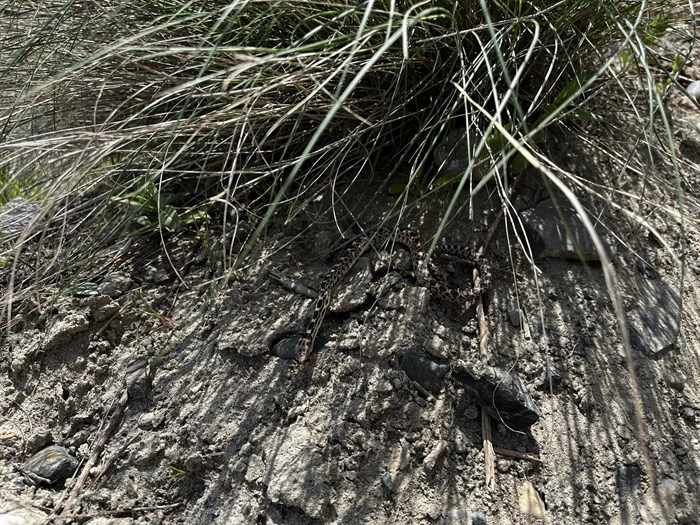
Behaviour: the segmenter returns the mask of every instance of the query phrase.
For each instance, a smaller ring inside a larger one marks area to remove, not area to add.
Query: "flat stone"
[[[39,209],[38,204],[21,197],[16,197],[0,207],[0,236],[12,236],[20,234],[28,226]]]
[[[280,432],[268,438],[263,445],[266,468],[262,481],[267,487],[266,496],[273,503],[299,508],[312,520],[322,520],[329,515],[331,490],[328,469],[330,465],[313,443],[311,431],[299,420]]]
[[[37,484],[51,484],[62,481],[73,475],[78,466],[78,461],[70,455],[64,447],[54,445],[45,448],[36,453],[25,462],[19,470],[26,474]]]
[[[336,313],[343,313],[353,311],[362,305],[367,299],[369,289],[372,278],[369,259],[366,257],[361,257],[353,266],[346,277],[342,281],[333,291],[333,297],[330,307],[330,311]]]
[[[49,328],[47,334],[43,347],[47,350],[62,346],[70,342],[74,335],[89,330],[89,322],[85,315],[74,312],[68,314],[64,317],[56,320]]]
[[[478,362],[459,361],[453,369],[452,377],[464,385],[468,393],[495,419],[504,423],[508,426],[517,430],[526,431],[540,419],[540,412],[521,380],[515,373]]]
[[[640,279],[636,299],[638,305],[628,313],[628,323],[630,342],[634,349],[650,357],[662,357],[667,351],[671,349],[677,338],[679,331],[680,299],[676,290],[668,286],[660,279]]]
[[[583,224],[571,203],[564,197],[560,197],[555,200],[549,199],[543,201],[533,208],[520,212],[520,217],[525,227],[527,235],[536,258],[552,257],[588,261],[599,261],[600,257],[596,249],[590,234]],[[606,237],[600,237],[610,259],[616,255],[616,248]],[[582,201],[583,205],[587,210],[591,207]],[[594,218],[589,213],[589,217],[595,226]]]

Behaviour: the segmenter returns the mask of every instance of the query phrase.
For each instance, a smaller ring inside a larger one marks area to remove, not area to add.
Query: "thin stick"
[[[137,513],[154,511],[155,510],[170,510],[184,505],[183,501],[177,503],[161,505],[140,507],[135,507],[124,509],[120,509],[90,514],[70,514],[52,518],[55,521],[65,521],[69,520],[74,521],[79,521],[91,519],[99,517],[122,517],[131,516]]]
[[[121,422],[128,400],[128,391],[125,389],[113,410],[112,414],[108,423],[101,433],[96,441],[91,454],[88,460],[83,467],[65,504],[60,515],[61,518],[68,516],[70,510],[74,504],[92,468],[97,462],[106,444]]]
[[[493,447],[493,451],[497,454],[501,455],[529,461],[535,463],[542,463],[541,459],[538,454],[525,453],[512,450],[508,449]]]
[[[126,450],[135,440],[139,435],[134,435],[128,439],[127,442],[106,461],[105,464],[101,470],[97,475],[92,482],[92,486],[99,487],[100,480]]]
[[[486,411],[482,410],[481,424],[485,466],[485,480],[487,488],[492,488],[495,484],[495,456],[492,442],[491,423],[490,417]],[[475,302],[475,305],[480,337],[479,344],[479,350],[481,359],[486,360],[489,353],[489,337],[490,333],[485,315],[482,296],[478,296]],[[484,240],[478,251],[479,255],[483,256],[490,241],[494,235],[501,221],[505,211],[505,206],[502,206],[499,212],[491,224]],[[511,198],[518,183],[522,179],[519,175],[514,182],[510,185],[506,199],[507,201]],[[473,269],[473,278],[476,286],[479,284],[480,278],[477,268]]]

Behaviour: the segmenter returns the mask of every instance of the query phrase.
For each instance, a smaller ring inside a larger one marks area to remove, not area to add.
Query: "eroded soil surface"
[[[494,483],[487,485],[480,408],[450,376],[435,396],[409,379],[399,363],[411,348],[445,365],[478,356],[481,333],[473,309],[440,303],[413,279],[407,254],[397,247],[393,267],[386,266],[387,253],[367,252],[340,285],[334,311],[323,324],[320,348],[305,368],[270,354],[270,347],[285,335],[303,329],[313,300],[286,288],[270,275],[272,270],[314,288],[340,255],[340,233],[331,216],[317,213],[330,205],[319,201],[287,223],[277,222],[259,244],[252,265],[237,273],[217,295],[207,283],[221,272],[220,252],[192,237],[170,248],[170,257],[139,258],[139,248],[159,241],[145,238],[102,270],[94,296],[44,289],[14,305],[17,323],[0,347],[0,514],[11,514],[19,520],[0,523],[46,523],[53,510],[63,506],[76,480],[34,487],[16,470],[35,452],[55,442],[85,465],[121,400],[124,410],[69,513],[90,524],[165,523],[358,524],[369,523],[433,524],[492,523],[550,523],[698,523],[700,519],[700,375],[698,265],[700,234],[697,217],[685,217],[686,265],[682,282],[679,264],[650,232],[610,205],[602,216],[618,249],[613,264],[625,308],[663,319],[666,313],[643,301],[643,291],[650,281],[661,282],[683,300],[683,318],[677,343],[656,353],[625,351],[601,264],[545,258],[532,265],[503,219],[486,249],[493,266],[493,285],[484,298],[491,363],[519,374],[542,414],[529,433],[515,432],[492,420],[492,445],[520,456],[496,454]],[[700,199],[698,112],[677,96],[669,102],[676,105],[684,189],[690,199]],[[466,207],[449,226],[444,238],[454,244],[481,244],[501,207],[494,184],[475,198],[472,220]],[[418,230],[426,243],[434,232],[447,195],[439,192],[412,211],[402,224]],[[566,152],[570,171],[605,180],[606,163],[596,163],[596,151],[551,144]],[[681,226],[648,207],[640,210],[677,255],[682,247]],[[531,207],[546,196],[534,175],[512,199],[517,211]],[[651,202],[660,202],[661,189],[645,188]],[[445,271],[458,277],[462,268],[448,260]],[[642,181],[632,181],[625,190],[640,193]],[[356,194],[346,209],[357,209],[363,197]],[[519,308],[523,326],[515,326],[510,319]],[[654,164],[672,184],[668,166]],[[149,362],[149,377],[139,365]],[[379,220],[379,209],[366,224]]]

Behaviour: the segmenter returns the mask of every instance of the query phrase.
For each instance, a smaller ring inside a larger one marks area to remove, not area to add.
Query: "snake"
[[[446,244],[437,244],[431,255],[424,263],[420,249],[420,238],[415,231],[408,229],[387,230],[381,229],[371,236],[365,235],[358,238],[324,277],[319,288],[311,316],[295,346],[293,354],[298,363],[305,363],[311,355],[316,337],[331,304],[333,290],[367,249],[372,245],[380,248],[397,243],[403,245],[408,249],[417,280],[421,284],[427,287],[431,294],[448,303],[468,303],[474,301],[488,289],[491,283],[491,267],[488,260],[471,248]],[[453,287],[435,277],[436,269],[432,259],[441,254],[448,254],[464,260],[479,271],[479,279],[471,288],[465,289]]]

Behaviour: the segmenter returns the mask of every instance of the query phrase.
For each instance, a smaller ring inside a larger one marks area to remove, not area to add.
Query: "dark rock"
[[[283,359],[296,360],[298,356],[297,345],[302,336],[293,336],[291,337],[283,338],[274,344],[271,350],[272,355],[276,356]]]
[[[668,385],[676,391],[681,392],[684,390],[687,379],[681,374],[675,374],[677,375],[667,376],[666,381]]]
[[[130,277],[120,272],[115,272],[106,275],[98,287],[98,290],[100,294],[108,296],[112,298],[118,298],[130,289],[134,284]]]
[[[35,454],[26,461],[19,470],[29,478],[35,484],[45,484],[50,485],[57,482],[63,481],[74,474],[79,464],[77,460],[70,455],[64,447],[54,445],[45,448]]]
[[[637,257],[636,266],[637,270],[643,275],[650,279],[654,279],[659,277],[659,273],[649,264],[642,259]]]
[[[293,360],[297,360],[297,345],[302,335],[294,335],[292,336],[286,337],[276,342],[272,347],[271,351],[272,355],[276,356],[283,359]],[[327,342],[327,339],[320,335],[315,338],[313,353],[320,351]]]
[[[549,369],[544,371],[543,371],[539,378],[539,389],[550,391],[550,385],[552,390],[556,390],[562,385],[564,380],[562,376],[557,372],[553,370]]]
[[[639,486],[641,478],[641,468],[636,464],[632,464],[628,465],[619,465],[616,471],[616,479],[617,489],[621,499],[623,499],[634,493]]]
[[[415,381],[432,394],[437,395],[441,390],[442,386],[442,382],[450,369],[449,365],[439,363],[430,359],[423,354],[416,348],[411,348],[405,353],[400,362],[400,367],[407,375],[411,380]]]
[[[516,430],[526,431],[540,419],[540,412],[520,378],[514,373],[477,362],[473,363],[461,361],[454,367],[453,377],[465,386],[467,390],[484,409],[495,419]]]
[[[516,327],[520,327],[523,323],[523,318],[522,311],[519,309],[514,309],[509,311],[509,319],[511,324]]]
[[[548,199],[540,203],[534,208],[523,211],[519,214],[523,222],[530,243],[536,258],[549,257],[555,257],[587,261],[599,261],[600,257],[589,232],[585,227],[570,201],[564,197],[555,199]],[[610,241],[605,238],[601,238],[608,257],[613,258],[617,251]],[[590,209],[590,205],[582,201],[583,208]]]

